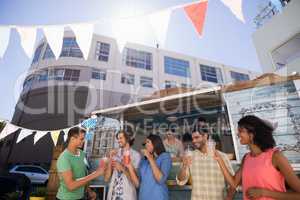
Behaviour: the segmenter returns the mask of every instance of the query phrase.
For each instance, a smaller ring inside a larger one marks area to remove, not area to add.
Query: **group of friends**
[[[193,150],[187,155],[183,150],[185,146],[177,139],[172,138],[168,132],[166,140],[162,140],[160,136],[151,134],[146,138],[143,149],[139,152],[131,148],[133,139],[129,130],[122,130],[117,133],[117,138],[119,145],[119,149],[110,151],[107,159],[93,172],[87,175],[87,170],[85,162],[85,155],[82,149],[85,139],[85,131],[77,127],[70,129],[68,133],[67,148],[62,152],[57,161],[57,170],[59,175],[60,183],[56,198],[60,200],[78,200],[85,199],[85,193],[88,199],[96,199],[96,193],[88,186],[89,182],[101,176],[109,183],[109,189],[106,200],[153,200],[169,200],[169,194],[168,187],[166,183],[172,166],[172,162],[181,162],[181,166],[176,178],[177,185],[184,185],[188,182],[192,183],[191,200],[228,200],[233,199],[238,187],[242,187],[244,200],[253,199],[266,200],[271,199],[300,200],[300,181],[287,159],[275,146],[275,141],[273,137],[273,126],[268,122],[251,114],[240,119],[238,123],[238,134],[241,145],[248,145],[249,151],[243,158],[239,169],[235,173],[226,154],[216,149],[210,150],[208,142],[211,136],[207,128],[200,121],[193,128],[191,135]],[[285,182],[292,190],[287,191]],[[171,156],[178,153],[180,156]]]

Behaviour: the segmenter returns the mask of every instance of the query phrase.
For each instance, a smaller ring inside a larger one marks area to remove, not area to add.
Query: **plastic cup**
[[[130,163],[131,159],[130,158],[130,151],[129,150],[125,150],[123,156],[123,161],[125,165],[131,164]]]

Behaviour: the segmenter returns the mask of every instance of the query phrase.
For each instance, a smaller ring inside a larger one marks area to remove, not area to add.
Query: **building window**
[[[181,87],[184,88],[192,88],[192,85],[190,84],[185,83],[181,83]]]
[[[48,76],[48,80],[62,80],[77,81],[79,80],[80,72],[80,70],[66,69],[53,69],[49,71]]]
[[[134,75],[126,73],[127,74],[122,74],[121,77],[121,83],[126,84],[134,85],[135,80],[134,79]]]
[[[75,81],[79,81],[80,71],[80,70],[69,69],[65,69],[64,78],[63,80]]]
[[[62,51],[60,57],[75,57],[82,58],[83,56],[83,55],[77,43],[75,38],[64,38],[63,40],[63,44]]]
[[[35,51],[34,56],[32,61],[32,65],[34,63],[37,63],[39,61],[40,55],[41,55],[44,44],[45,43],[43,43],[39,45]]]
[[[64,76],[64,69],[53,69],[49,71],[48,79],[51,80],[63,80]]]
[[[46,59],[55,58],[55,56],[49,45],[50,44],[47,44],[46,49],[44,54],[43,59]]]
[[[37,79],[39,82],[43,81],[47,81],[48,79],[48,70],[42,70],[40,71],[39,71],[37,75]]]
[[[143,51],[135,50],[136,49],[125,48],[125,62],[127,66],[149,70],[153,69],[152,68],[152,53],[147,52]]]
[[[149,77],[141,76],[140,79],[140,85],[143,87],[147,87],[152,88],[153,86],[153,79]]]
[[[223,83],[222,72],[221,74],[221,69],[205,65],[200,65],[201,77],[203,81],[205,81],[217,83]]]
[[[240,73],[238,72],[230,71],[232,80],[237,81],[245,81],[249,80],[249,75],[247,74]]]
[[[102,80],[106,80],[106,71],[104,70],[93,69],[92,74],[92,79]]]
[[[186,77],[190,77],[190,71],[189,62],[184,60],[172,58],[172,57],[165,56],[164,59],[164,61],[165,73],[179,76]]]
[[[34,80],[34,76],[30,75],[32,76],[27,77],[23,84],[23,88],[25,89],[26,88],[30,88],[31,87]]]
[[[98,61],[103,61],[107,62],[109,58],[110,46],[110,44],[101,42],[98,41],[96,44],[96,50],[95,55],[96,59],[100,60]]]
[[[165,81],[165,86],[166,90],[168,88],[173,88],[177,87],[177,85],[175,81],[167,81],[169,80]]]

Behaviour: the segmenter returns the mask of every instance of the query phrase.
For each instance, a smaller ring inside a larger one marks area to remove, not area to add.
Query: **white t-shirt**
[[[113,170],[112,176],[109,188],[107,200],[135,200],[137,199],[136,190],[135,186],[133,184],[127,177],[124,173],[118,172],[117,170]],[[139,165],[141,158],[140,154],[136,151],[132,149],[130,149],[130,155],[131,161],[135,169],[137,169]],[[116,157],[117,157],[117,161],[121,162],[123,157],[122,153],[120,148]]]

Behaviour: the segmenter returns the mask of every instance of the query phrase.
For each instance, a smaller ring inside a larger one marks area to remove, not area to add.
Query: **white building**
[[[234,67],[161,49],[131,43],[127,45],[121,54],[118,49],[114,39],[97,35],[94,35],[87,61],[82,57],[82,53],[77,44],[73,32],[67,31],[64,36],[62,51],[60,57],[56,60],[46,41],[41,41],[37,48],[27,77],[24,83],[24,88],[21,95],[12,121],[16,124],[29,128],[42,129],[49,129],[66,127],[78,123],[78,120],[93,110],[127,104],[133,102],[138,101],[142,98],[150,95],[154,92],[165,88],[174,87],[191,87],[196,88],[207,87],[218,84],[226,84],[234,82],[252,79],[256,77],[258,73],[239,68]]]
[[[253,35],[253,39],[256,49],[259,60],[264,73],[270,72],[274,72],[281,75],[289,75],[295,72],[300,73],[300,25],[299,21],[300,17],[300,0],[292,0],[284,2],[289,2],[283,7],[281,12],[277,12],[272,3],[264,7],[257,17],[256,20],[259,26],[257,30]]]

